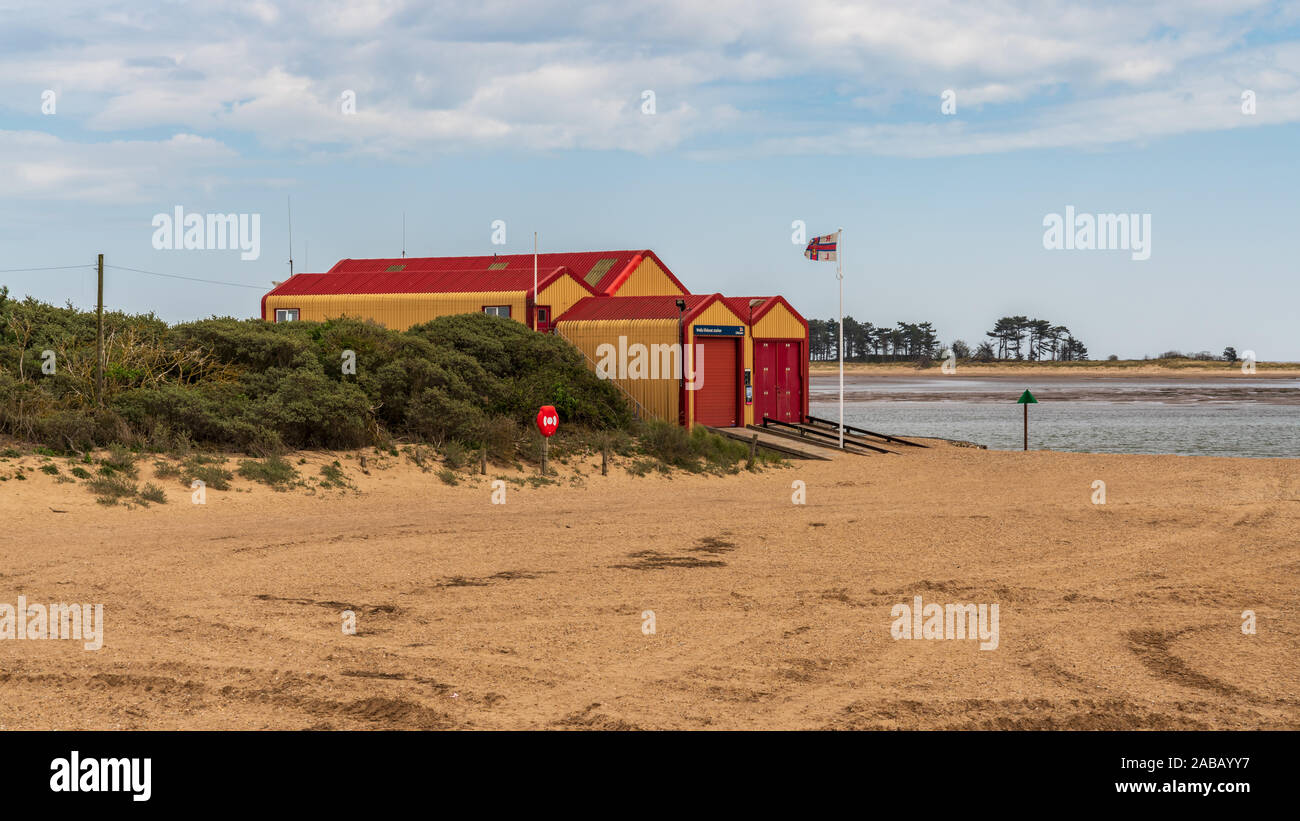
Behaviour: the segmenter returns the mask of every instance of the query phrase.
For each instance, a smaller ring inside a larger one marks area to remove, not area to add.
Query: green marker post
[[[1028,405],[1038,403],[1038,401],[1027,388],[1017,401],[1018,404],[1022,404],[1024,408],[1024,450],[1027,451],[1028,447]]]

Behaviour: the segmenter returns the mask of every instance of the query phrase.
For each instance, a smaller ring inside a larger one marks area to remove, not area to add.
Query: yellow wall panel
[[[535,303],[539,305],[552,307],[550,316],[554,318],[560,316],[582,298],[591,296],[591,292],[584,288],[573,278],[566,276],[561,277],[541,290]]]
[[[613,345],[615,363],[619,361],[620,336],[625,337],[627,347],[640,343],[652,351],[651,345],[672,345],[677,342],[678,322],[674,319],[631,319],[625,320],[562,321],[557,324],[557,333],[583,352],[592,371],[602,359],[601,345]],[[613,377],[613,381],[638,402],[649,416],[673,423],[677,422],[680,380],[669,375],[656,379],[634,379]]]
[[[298,309],[302,321],[320,321],[347,316],[373,320],[391,329],[400,331],[442,316],[481,312],[486,305],[511,305],[511,319],[525,322],[525,291],[511,292],[386,294],[330,295],[270,295],[265,299],[267,321],[273,321],[276,309]]]
[[[790,310],[783,304],[778,302],[765,314],[755,322],[754,331],[754,337],[768,339],[805,339],[806,332],[804,327]]]
[[[633,271],[612,296],[636,296],[677,295],[687,293],[684,289],[677,286],[652,258],[646,257]]]

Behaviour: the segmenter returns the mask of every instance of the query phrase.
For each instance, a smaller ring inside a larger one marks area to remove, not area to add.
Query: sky
[[[15,296],[93,307],[95,254],[106,255],[106,306],[181,321],[214,315],[257,316],[261,294],[288,275],[291,202],[294,271],[324,271],[340,258],[400,256],[420,256],[532,252],[534,230],[544,251],[652,248],[694,293],[782,294],[807,317],[834,318],[838,310],[836,265],[804,259],[800,240],[842,228],[844,313],[871,323],[932,322],[945,342],[980,343],[998,316],[1027,315],[1067,326],[1096,358],[1235,348],[1264,360],[1300,361],[1300,4],[1241,0],[1149,2],[677,2],[606,3],[494,0],[475,2],[17,2],[0,0],[0,281]],[[1131,214],[1150,221],[1149,250],[1045,247],[1046,223],[1069,208],[1077,215]],[[213,248],[158,249],[156,217],[184,213],[257,217],[259,253]]]

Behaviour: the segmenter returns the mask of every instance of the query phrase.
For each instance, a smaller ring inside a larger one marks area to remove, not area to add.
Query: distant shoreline
[[[1258,362],[1254,374],[1244,374],[1240,363],[1169,360],[1130,360],[1124,361],[1042,362],[957,362],[954,376],[996,379],[1031,376],[1037,379],[1070,378],[1174,378],[1273,379],[1300,378],[1300,363],[1276,362]],[[883,363],[844,363],[845,373],[868,377],[891,377],[942,376],[941,360],[936,360],[928,367],[920,368],[913,362]],[[810,375],[821,377],[838,372],[838,362],[815,361],[810,363]]]

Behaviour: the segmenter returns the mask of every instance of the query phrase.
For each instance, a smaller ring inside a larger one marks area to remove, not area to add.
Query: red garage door
[[[698,381],[702,376],[702,386],[694,392],[695,422],[721,427],[735,427],[739,425],[740,416],[738,403],[737,362],[739,340],[734,338],[716,339],[702,339],[697,337],[695,341],[702,347],[702,362],[696,366],[699,370]]]
[[[802,343],[798,341],[781,341],[773,343],[776,349],[777,375],[777,394],[776,399],[778,419],[789,422],[803,422],[803,395],[804,397]]]
[[[777,400],[777,348],[782,343],[755,339],[754,407],[754,422],[761,425],[765,416],[775,419],[780,419]]]

